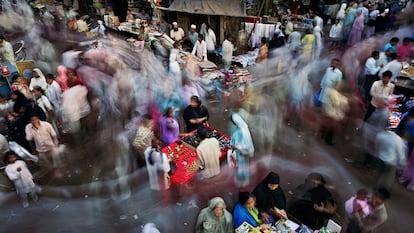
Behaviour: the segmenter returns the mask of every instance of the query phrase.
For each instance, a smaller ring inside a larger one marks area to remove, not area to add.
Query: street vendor
[[[173,22],[172,24],[173,28],[170,32],[170,35],[171,39],[172,39],[177,42],[181,42],[183,39],[185,35],[184,30],[182,28],[178,27],[178,23],[177,22]]]
[[[260,212],[262,218],[268,222],[273,222],[271,219],[277,218],[275,219],[281,218],[286,219],[287,217],[285,210],[286,208],[286,198],[284,193],[282,189],[279,184],[280,183],[280,179],[279,175],[274,172],[269,172],[263,181],[256,186],[252,193],[256,196],[256,205]]]
[[[190,99],[190,105],[188,105],[185,109],[183,114],[183,118],[186,124],[186,132],[191,132],[198,128],[200,126],[206,123],[209,117],[209,113],[207,108],[205,106],[201,105],[201,101],[198,96],[192,96]]]

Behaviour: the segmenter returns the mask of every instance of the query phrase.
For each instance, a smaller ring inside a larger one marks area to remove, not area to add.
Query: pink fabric
[[[68,89],[69,88],[67,82],[68,79],[67,74],[67,68],[65,66],[61,65],[57,67],[57,72],[58,74],[56,78],[56,82],[60,85],[62,92]]]
[[[402,44],[397,48],[396,52],[398,56],[398,61],[403,62],[403,61],[407,61],[407,58],[410,57],[411,53],[412,46],[410,42],[409,44]]]

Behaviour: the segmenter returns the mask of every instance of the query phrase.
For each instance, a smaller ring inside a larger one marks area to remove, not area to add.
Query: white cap
[[[178,26],[178,23],[177,22],[173,22],[172,25],[174,26]]]
[[[192,29],[196,29],[196,25],[193,24],[189,27]]]

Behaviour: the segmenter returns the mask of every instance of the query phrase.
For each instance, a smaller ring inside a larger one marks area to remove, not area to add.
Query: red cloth
[[[179,145],[175,142],[161,149],[161,153],[162,152],[166,154],[170,162],[174,162],[176,165],[176,169],[174,173],[170,177],[171,184],[185,184],[189,182],[194,176],[198,170],[198,160],[197,162],[198,157],[196,151],[190,146],[184,143]]]
[[[184,142],[178,144],[177,142],[181,141],[181,139],[169,145],[162,148],[161,152],[166,154],[170,162],[174,162],[176,165],[176,169],[174,173],[170,176],[170,180],[172,185],[179,184],[185,184],[192,180],[198,170],[198,158],[196,148]],[[220,160],[222,160],[226,157],[228,148],[221,148],[221,155]],[[216,130],[218,134],[223,137],[230,141],[230,137]],[[209,126],[205,127],[211,130],[215,130]],[[191,133],[195,134],[196,130]]]

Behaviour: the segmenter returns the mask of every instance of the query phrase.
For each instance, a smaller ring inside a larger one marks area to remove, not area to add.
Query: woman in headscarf
[[[236,183],[239,187],[246,187],[249,183],[249,158],[254,156],[254,147],[250,132],[247,124],[241,117],[238,113],[232,113],[231,119],[236,128],[232,134],[230,143],[234,152],[235,158],[237,162],[237,167],[235,179]]]
[[[342,22],[344,20],[345,16],[346,12],[345,14],[345,10],[347,6],[347,4],[346,3],[342,3],[342,4],[336,16],[336,19],[338,19]]]
[[[227,211],[225,201],[220,197],[213,197],[209,202],[208,206],[200,211],[196,224],[195,229],[195,233],[229,233],[233,232],[233,222],[231,213]]]
[[[360,42],[362,38],[362,32],[364,28],[364,17],[363,13],[361,9],[360,8],[357,12],[357,16],[354,21],[349,36],[348,41],[348,45],[351,46],[352,46]]]
[[[268,229],[268,225],[263,223],[262,219],[260,219],[259,212],[259,210],[255,207],[256,201],[255,195],[249,192],[240,192],[239,195],[239,201],[236,205],[233,212],[234,226],[235,229],[239,227],[245,222],[251,225],[251,226],[261,230],[265,230]]]
[[[278,218],[287,218],[285,210],[286,208],[286,198],[284,193],[282,189],[279,184],[280,183],[280,179],[279,175],[274,172],[269,172],[265,179],[259,184],[255,188],[252,193],[256,196],[256,205],[260,212],[263,219],[273,223],[271,216]]]
[[[40,69],[38,68],[34,68],[32,74],[33,77],[32,78],[30,81],[29,87],[30,91],[34,91],[33,90],[35,86],[39,86],[43,89],[41,90],[47,91],[47,84],[46,79],[44,75]]]
[[[356,3],[350,3],[350,7],[347,8],[344,20],[343,21],[343,37],[345,41],[347,40],[352,27],[354,21],[356,17],[358,4]]]

